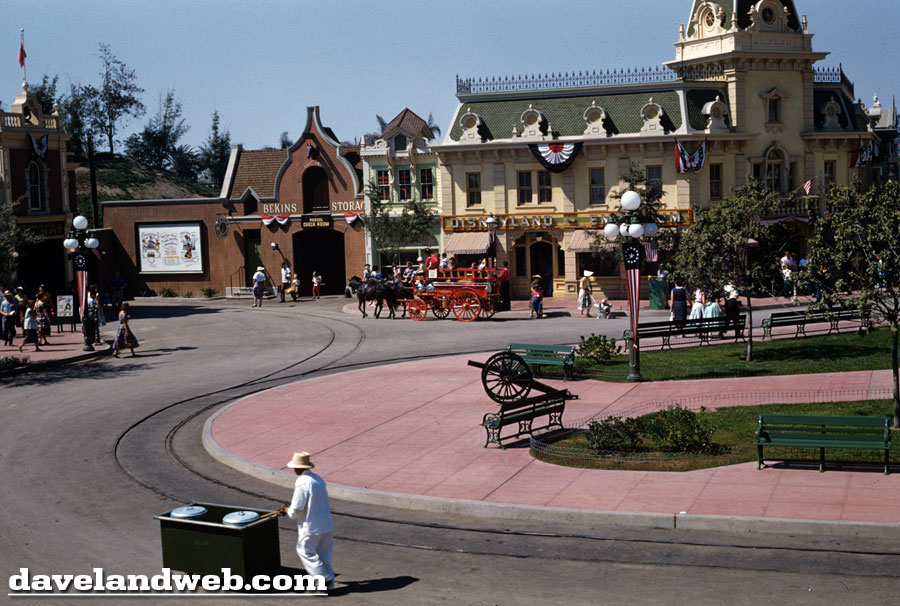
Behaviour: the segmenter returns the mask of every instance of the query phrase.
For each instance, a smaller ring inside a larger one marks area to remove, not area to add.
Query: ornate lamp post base
[[[643,382],[644,380],[640,372],[640,360],[638,348],[633,344],[633,339],[630,335],[626,337],[626,347],[629,352],[629,373],[626,379],[627,383]]]
[[[93,321],[89,318],[85,317],[82,322],[83,344],[82,352],[96,351],[95,350],[92,344],[94,339]]]

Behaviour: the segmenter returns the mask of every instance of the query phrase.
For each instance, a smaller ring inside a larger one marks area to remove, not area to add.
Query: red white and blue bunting
[[[697,149],[693,154],[689,154],[681,143],[675,138],[676,158],[675,156],[676,169],[678,173],[685,173],[689,171],[698,172],[704,167],[707,155],[707,141],[705,140]]]
[[[859,137],[857,149],[851,162],[851,168],[858,168],[866,164],[870,164],[878,157],[880,152],[878,144],[875,140],[870,140],[865,142]]]
[[[261,221],[265,226],[269,226],[273,221],[277,221],[280,225],[284,225],[289,222],[290,218],[290,214],[283,214],[274,216],[265,214],[260,214]]]
[[[563,171],[568,168],[577,156],[580,151],[582,146],[581,142],[573,143],[552,143],[530,144],[529,147],[535,157],[542,166],[551,172],[558,173]]]

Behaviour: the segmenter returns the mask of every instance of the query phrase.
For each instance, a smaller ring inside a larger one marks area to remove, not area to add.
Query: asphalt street
[[[243,476],[213,461],[200,446],[200,429],[205,418],[223,404],[250,393],[323,373],[420,357],[502,349],[511,341],[575,343],[579,336],[599,331],[620,338],[627,320],[584,320],[564,314],[541,320],[503,317],[472,323],[376,319],[341,313],[344,298],[327,298],[319,301],[281,304],[269,301],[259,310],[243,302],[134,305],[132,325],[142,344],[138,357],[107,358],[4,379],[0,389],[0,483],[3,487],[0,568],[6,579],[23,567],[35,574],[89,573],[94,566],[116,574],[158,574],[161,564],[159,529],[153,516],[191,500],[270,508],[290,497],[283,490]],[[361,506],[335,501],[335,563],[339,591],[329,600],[357,604],[538,604],[549,600],[580,604],[849,604],[886,604],[893,601],[900,586],[900,548],[886,541],[820,537],[674,532],[619,528],[534,525],[506,520],[477,520]],[[281,520],[282,565],[299,573],[290,521]],[[410,392],[422,381],[440,381],[440,376],[409,376]],[[17,602],[64,603],[70,599],[8,598]],[[284,603],[285,597],[254,598],[254,603]],[[192,603],[226,603],[226,598],[211,596]],[[359,385],[361,393],[377,392],[378,384]],[[146,598],[141,603],[172,603],[171,599]],[[126,602],[123,598],[106,598],[103,603]]]

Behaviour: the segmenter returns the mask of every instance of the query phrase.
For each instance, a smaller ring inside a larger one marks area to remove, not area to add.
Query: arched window
[[[771,149],[767,155],[766,162],[766,184],[772,191],[781,192],[784,181],[785,160],[781,151],[777,149]]]
[[[322,167],[314,166],[306,170],[302,176],[303,198],[303,206],[305,214],[314,213],[330,213],[329,184],[328,175]]]
[[[30,161],[27,173],[28,208],[30,212],[45,212],[47,209],[46,190],[44,180],[44,171],[37,161]]]

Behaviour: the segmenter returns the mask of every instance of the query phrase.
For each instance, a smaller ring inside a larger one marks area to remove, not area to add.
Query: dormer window
[[[394,137],[394,152],[405,152],[408,144],[408,140],[406,136],[402,134],[399,134]]]
[[[790,95],[776,86],[768,92],[760,95],[765,105],[766,124],[765,124],[767,132],[777,132],[783,130],[784,126],[784,108],[783,103]]]

